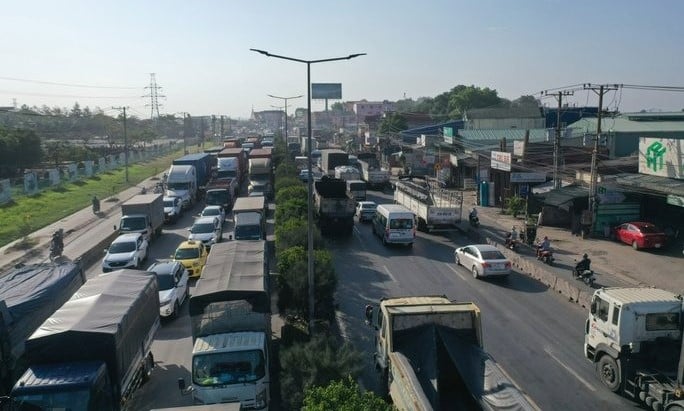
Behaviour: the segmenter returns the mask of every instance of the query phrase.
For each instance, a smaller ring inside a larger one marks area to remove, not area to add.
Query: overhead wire
[[[0,80],[14,81],[38,84],[51,85],[80,88],[110,89],[127,89],[131,90],[136,89],[141,89],[141,87],[119,86],[105,86],[91,85],[68,83],[57,82],[37,80],[25,79],[10,77],[0,76]]]

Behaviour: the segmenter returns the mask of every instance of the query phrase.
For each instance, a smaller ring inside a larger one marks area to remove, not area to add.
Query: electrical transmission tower
[[[150,73],[150,85],[144,88],[149,90],[149,94],[142,97],[146,98],[150,98],[150,104],[147,104],[146,107],[151,107],[151,119],[159,118],[159,107],[164,105],[159,103],[159,98],[164,98],[167,96],[159,94],[159,92],[163,87],[158,86],[156,82],[156,77],[155,73]]]

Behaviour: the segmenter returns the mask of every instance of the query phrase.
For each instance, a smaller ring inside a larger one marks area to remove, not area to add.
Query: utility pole
[[[573,95],[573,91],[559,91],[555,93],[549,93],[543,90],[542,95],[554,96],[558,102],[557,114],[556,135],[554,141],[553,164],[553,186],[555,190],[561,188],[562,179],[560,174],[561,152],[561,120],[562,100],[563,96],[568,96]]]
[[[219,144],[224,137],[224,115],[221,115],[220,118],[220,133]]]
[[[597,169],[598,155],[598,151],[601,134],[601,128],[603,97],[608,91],[613,91],[617,90],[619,86],[617,84],[609,85],[600,85],[584,84],[584,89],[594,91],[599,97],[597,119],[597,132],[594,141],[594,145],[592,153],[591,170],[590,195],[589,202],[589,210],[592,216],[592,227],[590,231],[591,233],[593,231],[594,219],[593,217],[596,211],[596,207],[597,203],[596,199],[597,193],[597,185],[598,173]]]
[[[127,124],[126,107],[124,106],[122,107],[113,107],[113,109],[122,110],[123,117],[124,151],[125,173],[125,182],[127,183],[129,182],[128,161],[128,152],[127,129]]]

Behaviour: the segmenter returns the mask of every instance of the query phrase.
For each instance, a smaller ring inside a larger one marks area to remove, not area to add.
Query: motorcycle
[[[581,269],[576,266],[572,271],[574,277],[579,280],[583,281],[586,285],[593,286],[595,279],[594,271],[589,269]]]
[[[511,237],[510,233],[508,233],[505,240],[504,246],[509,249],[515,251],[518,245],[518,240],[511,239]]]
[[[537,251],[537,259],[551,266],[554,260],[553,253],[551,250],[541,250],[538,246]]]
[[[62,256],[63,250],[63,229],[59,229],[53,233],[49,250],[50,251],[49,255],[49,259],[52,261]]]
[[[469,219],[470,225],[475,228],[478,228],[480,225],[479,217],[475,216],[470,216]]]
[[[92,210],[94,214],[98,214],[100,211],[100,201],[97,199],[93,199],[92,204]]]

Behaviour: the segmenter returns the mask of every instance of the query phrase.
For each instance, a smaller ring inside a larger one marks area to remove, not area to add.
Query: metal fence
[[[121,168],[125,165],[125,156],[123,152],[102,157],[95,160],[91,160],[61,164],[55,167],[48,167],[25,170],[23,176],[15,178],[0,180],[0,205],[22,197],[34,195],[43,191],[65,184],[80,181],[102,173]],[[129,150],[128,161],[129,165],[150,160],[178,149],[178,145],[167,144]]]

